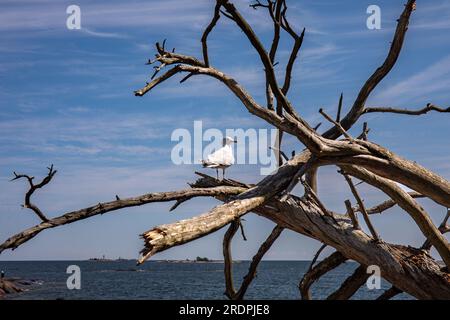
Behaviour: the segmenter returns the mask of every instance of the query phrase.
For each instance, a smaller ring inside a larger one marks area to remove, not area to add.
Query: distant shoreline
[[[89,258],[85,259],[49,259],[43,260],[39,259],[35,260],[0,260],[0,263],[5,262],[69,262],[92,261],[99,261],[97,260],[90,260],[96,258]],[[182,261],[186,261],[195,262],[195,260],[179,259],[153,259],[146,262],[163,262]],[[264,259],[261,261],[274,262],[309,262],[312,260],[280,260]],[[137,258],[128,258],[126,259],[105,259],[104,261],[114,262],[117,261],[137,261]],[[235,261],[246,262],[250,262],[250,259],[241,259],[237,260],[232,260]],[[225,260],[209,260],[217,262],[219,261],[223,262]]]

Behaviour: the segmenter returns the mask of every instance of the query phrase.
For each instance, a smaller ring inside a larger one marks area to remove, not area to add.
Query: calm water
[[[190,299],[224,299],[224,280],[222,263],[176,263],[151,261],[137,267],[134,261],[110,261],[106,262],[84,261],[64,261],[8,262],[0,261],[0,269],[5,271],[7,277],[16,277],[36,281],[26,292],[14,295],[9,295],[7,299]],[[257,278],[253,282],[246,295],[246,299],[298,299],[299,295],[297,287],[299,280],[309,266],[309,262],[301,261],[262,261],[259,267]],[[312,292],[315,299],[325,298],[336,289],[343,280],[350,275],[357,265],[353,263],[347,263],[322,277],[313,287]],[[81,269],[81,290],[68,290],[66,286],[67,276],[66,267],[73,264],[78,265]],[[368,290],[364,285],[353,298],[358,299],[373,299],[383,292],[382,290]],[[234,263],[235,287],[248,269],[249,261]],[[408,295],[402,294],[396,299],[408,299]],[[388,284],[383,282],[382,289],[388,288]]]

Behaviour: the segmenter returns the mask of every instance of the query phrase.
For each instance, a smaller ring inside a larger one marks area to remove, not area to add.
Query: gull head
[[[223,143],[224,147],[226,145],[230,145],[237,142],[236,140],[228,136],[223,139]]]

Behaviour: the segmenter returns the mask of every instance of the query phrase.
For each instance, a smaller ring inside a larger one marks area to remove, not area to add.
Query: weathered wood
[[[378,156],[361,155],[348,157],[335,158],[336,161],[330,161],[325,158],[320,160],[324,162],[328,162],[339,165],[356,165],[364,168],[384,178],[398,182],[404,185],[446,207],[450,207],[450,182],[437,174],[423,167],[416,162],[411,161],[404,159],[382,147],[367,141],[358,140],[358,144],[364,145],[370,148],[375,154],[378,153]]]
[[[367,209],[366,210],[369,215],[372,214],[380,214],[389,209],[397,205],[397,202],[391,199],[389,199],[379,204]],[[413,191],[414,192],[408,192],[409,195],[413,198],[422,198],[425,196],[417,192]],[[360,210],[359,206],[357,206],[352,209],[355,211],[360,211]]]
[[[208,212],[190,219],[180,221],[175,223],[158,226],[142,234],[141,237],[144,239],[145,245],[141,252],[142,255],[137,262],[140,264],[156,253],[171,247],[183,244],[207,235],[223,227],[229,223],[257,207],[263,204],[266,200],[264,196],[256,196],[245,199],[236,200],[217,206]]]
[[[225,284],[225,295],[232,300],[241,300],[243,299],[248,288],[255,277],[257,272],[257,268],[263,257],[282,232],[284,228],[280,226],[275,226],[268,238],[262,243],[257,252],[253,257],[247,273],[244,277],[240,287],[238,291],[235,290],[233,282],[233,270],[232,272],[233,261],[231,251],[231,242],[240,225],[237,219],[231,222],[229,227],[224,236],[223,243],[224,266]]]
[[[31,202],[31,197],[37,189],[39,189],[43,187],[49,183],[57,172],[54,168],[53,163],[48,169],[48,173],[39,183],[35,184],[34,181],[34,177],[24,174],[18,174],[14,171],[14,177],[11,181],[17,180],[23,178],[27,180],[29,184],[29,188],[25,195],[25,198],[23,206],[25,208],[29,208],[44,222],[48,221],[48,219],[42,211],[36,205]]]
[[[429,112],[430,111],[434,111],[442,113],[450,112],[450,107],[444,108],[439,107],[430,103],[428,103],[424,108],[416,110],[401,109],[397,108],[387,107],[366,107],[364,111],[364,113],[371,113],[375,112],[388,113],[402,114],[407,115],[416,115],[414,116],[425,114]]]
[[[363,265],[376,265],[380,267],[382,277],[397,287],[419,299],[450,299],[450,274],[444,270],[441,270],[441,266],[431,257],[423,251],[415,248],[391,244],[384,242],[379,243],[373,242],[371,237],[359,230],[355,230],[349,220],[336,215],[339,225],[334,224],[332,219],[328,219],[321,214],[321,210],[315,204],[292,198],[291,200],[277,205],[278,211],[258,209],[257,213],[285,227],[323,242],[341,252],[348,258],[356,261]]]
[[[350,200],[345,200],[346,210],[347,208],[347,213],[352,221],[354,228],[359,229],[360,229],[359,222],[357,217],[351,205],[351,204]]]
[[[91,217],[96,215],[103,214],[125,208],[139,206],[154,202],[163,202],[183,199],[202,196],[216,196],[221,194],[228,195],[236,195],[245,191],[246,188],[230,186],[219,186],[215,188],[202,188],[188,189],[171,192],[161,192],[145,194],[140,196],[116,200],[108,202],[100,203],[96,205],[79,210],[69,212],[29,228],[9,238],[0,245],[0,253],[7,249],[14,249],[38,235],[43,230],[59,226],[68,224]]]
[[[249,269],[247,273],[244,277],[240,288],[234,298],[236,300],[241,300],[243,299],[248,288],[251,283],[256,276],[257,272],[257,268],[262,259],[267,252],[278,238],[284,229],[284,228],[279,225],[275,226],[270,234],[264,242],[260,246],[257,253],[253,257]]]
[[[377,296],[376,300],[388,300],[401,293],[402,293],[402,290],[399,289],[394,286],[391,287],[378,297]]]
[[[355,166],[343,166],[345,171],[362,180],[381,189],[394,200],[397,202],[400,207],[410,214],[424,235],[436,249],[444,261],[448,268],[450,268],[450,245],[446,239],[435,225],[424,208],[417,203],[412,197],[395,183],[390,180],[383,178],[372,173],[365,169],[359,168]]]
[[[439,224],[438,230],[443,234],[450,232],[450,226],[447,225],[447,221],[449,220],[450,216],[450,209],[447,209],[447,213],[440,225]],[[430,240],[431,239],[426,239],[422,246],[421,245],[421,249],[430,251],[429,250],[431,249],[432,243]]]
[[[355,186],[352,181],[352,180],[347,174],[343,173],[343,175],[345,178],[351,190],[351,191],[355,198],[358,204],[367,226],[369,229],[373,237],[376,241],[380,240],[379,236],[372,224],[369,217],[364,205],[364,204]]]
[[[327,300],[348,300],[357,292],[359,288],[365,284],[370,275],[366,271],[366,267],[361,265],[354,272],[351,276],[347,278],[337,290],[327,297]]]
[[[314,267],[305,273],[302,279],[299,284],[299,288],[302,300],[311,300],[310,288],[314,282],[315,282],[322,276],[328,272],[334,269],[343,263],[347,260],[344,255],[339,252],[335,252],[320,262]]]
[[[239,228],[239,223],[237,219],[234,219],[229,225],[229,227],[225,233],[223,241],[224,270],[225,282],[225,294],[229,299],[233,299],[235,297],[236,293],[233,282],[233,274],[232,267],[233,261],[231,251],[231,243],[233,238],[235,234]]]
[[[374,243],[370,237],[360,230],[355,230],[350,220],[340,215],[334,215],[339,224],[334,223],[333,219],[323,216],[322,210],[314,202],[292,196],[285,202],[279,202],[273,199],[267,204],[252,210],[257,214],[269,219],[283,227],[323,242],[328,245],[345,254],[346,258],[354,260],[363,265],[376,265],[380,267],[382,277],[404,291],[419,299],[450,299],[450,274],[444,270],[441,270],[441,266],[430,256],[421,250],[405,246],[390,244],[386,242]],[[217,182],[213,177],[202,181],[202,185],[214,186]],[[217,198],[222,201],[227,200],[222,197]]]

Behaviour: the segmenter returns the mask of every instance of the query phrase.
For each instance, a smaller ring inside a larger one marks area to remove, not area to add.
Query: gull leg
[[[217,172],[219,172],[217,168],[216,167],[216,172],[217,180],[219,180],[219,173]]]
[[[222,168],[222,174],[223,172],[222,176],[222,180],[226,179],[225,178],[225,168]]]

